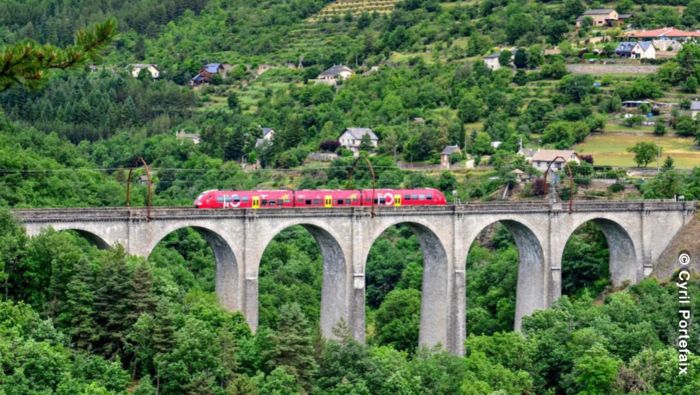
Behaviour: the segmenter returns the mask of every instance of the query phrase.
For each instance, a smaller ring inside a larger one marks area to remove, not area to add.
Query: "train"
[[[325,189],[311,190],[306,189],[302,190],[209,190],[201,193],[194,202],[195,207],[201,209],[274,209],[297,208],[327,208],[377,206],[390,206],[394,207],[413,206],[438,206],[447,204],[445,197],[439,190],[432,188],[419,188],[415,189],[374,189],[340,190]]]

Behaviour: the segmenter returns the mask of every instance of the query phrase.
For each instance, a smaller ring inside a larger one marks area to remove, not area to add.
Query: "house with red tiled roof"
[[[668,28],[663,28],[648,30],[639,30],[627,32],[625,35],[629,38],[634,38],[647,41],[656,40],[672,40],[683,41],[694,40],[700,37],[700,31],[686,31],[678,29],[674,27],[666,27]]]

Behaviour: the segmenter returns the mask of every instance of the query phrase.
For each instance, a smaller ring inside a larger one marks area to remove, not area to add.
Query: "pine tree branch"
[[[53,69],[68,69],[82,65],[89,60],[97,63],[100,59],[100,53],[109,45],[116,35],[116,23],[112,18],[76,32],[75,43],[63,49],[48,44],[42,45],[30,40],[25,41],[9,46],[0,49],[0,92],[14,85],[21,85],[31,87],[35,87],[45,80],[46,72]]]

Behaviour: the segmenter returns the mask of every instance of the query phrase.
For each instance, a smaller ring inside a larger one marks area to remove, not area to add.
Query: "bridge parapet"
[[[542,201],[524,201],[520,202],[480,202],[441,206],[399,207],[380,207],[314,208],[276,209],[200,209],[188,207],[156,207],[151,210],[152,218],[180,219],[205,218],[209,219],[224,218],[270,217],[282,218],[289,217],[329,217],[338,216],[345,217],[375,215],[379,216],[394,215],[445,215],[475,213],[541,213],[567,210],[565,202],[553,204]],[[104,207],[106,208],[57,208],[23,209],[13,210],[13,214],[24,222],[64,222],[78,219],[94,221],[147,220],[147,212],[145,208]],[[597,201],[573,201],[573,212],[581,212],[604,211],[608,212],[629,211],[682,211],[695,212],[697,202],[659,201],[650,200],[640,201]]]

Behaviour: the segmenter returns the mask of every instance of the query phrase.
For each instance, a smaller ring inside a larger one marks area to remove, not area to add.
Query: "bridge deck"
[[[568,212],[568,202],[552,204],[538,201],[528,202],[484,202],[437,206],[405,207],[381,207],[313,208],[278,209],[200,209],[189,207],[152,207],[151,212],[151,219],[233,218],[250,217],[279,217],[354,216],[374,215],[379,216],[393,216],[422,214],[429,215],[478,214],[489,213],[529,213]],[[22,209],[13,210],[14,215],[25,222],[63,221],[86,217],[93,221],[146,220],[148,212],[146,208],[106,207],[102,208],[56,208]],[[668,211],[695,210],[696,202],[658,201],[574,201],[572,208],[573,212],[620,211]]]

